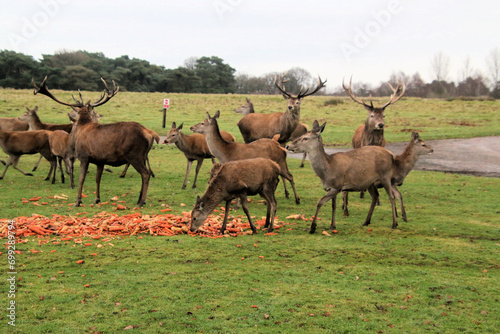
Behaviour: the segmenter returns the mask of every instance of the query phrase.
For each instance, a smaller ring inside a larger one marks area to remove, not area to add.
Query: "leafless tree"
[[[196,65],[196,60],[197,62],[198,57],[192,56],[184,60],[184,67],[188,68],[186,69],[194,70]]]
[[[448,75],[449,69],[449,65],[450,61],[449,56],[442,52],[437,52],[434,56],[431,62],[431,69],[436,78],[437,81],[445,81]]]
[[[500,49],[498,48],[494,48],[490,53],[486,60],[488,68],[490,80],[492,81],[491,88],[493,90],[499,88],[500,84]]]

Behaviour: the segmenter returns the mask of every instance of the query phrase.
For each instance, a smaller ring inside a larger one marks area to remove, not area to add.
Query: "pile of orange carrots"
[[[233,217],[228,221],[227,230],[222,236],[219,232],[222,224],[222,215],[209,217],[203,226],[199,228],[197,232],[191,232],[189,228],[190,212],[183,212],[182,215],[166,214],[144,215],[137,212],[121,215],[104,211],[92,217],[51,215],[53,217],[47,217],[35,214],[29,217],[18,217],[14,219],[16,237],[20,238],[32,236],[68,236],[73,238],[90,237],[102,237],[147,234],[154,236],[172,236],[180,234],[213,238],[218,238],[226,236],[234,236],[252,234],[249,223],[243,221],[237,217]],[[7,226],[9,222],[5,219],[0,219],[0,238],[7,238],[8,231]],[[262,229],[266,219],[256,221],[257,228]],[[275,223],[275,228],[280,228],[280,224]],[[266,233],[266,235],[273,235],[277,233]]]

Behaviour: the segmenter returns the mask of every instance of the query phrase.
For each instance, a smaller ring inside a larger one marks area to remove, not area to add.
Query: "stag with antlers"
[[[297,95],[286,92],[284,85],[285,82],[284,75],[275,76],[275,85],[282,94],[284,98],[288,101],[288,106],[287,111],[283,113],[279,112],[270,114],[250,113],[240,119],[237,124],[246,144],[262,138],[273,138],[276,134],[280,134],[279,143],[282,145],[289,141],[293,132],[300,123],[300,105],[303,98],[314,94],[325,86],[326,80],[323,82],[319,76],[315,89],[309,88],[305,90],[301,89]]]
[[[151,131],[140,124],[135,122],[121,122],[106,124],[98,124],[92,116],[94,108],[103,105],[116,95],[119,89],[113,80],[113,89],[109,89],[105,80],[101,78],[105,88],[100,98],[94,103],[88,102],[84,104],[81,92],[79,101],[73,96],[74,103],[63,102],[56,98],[49,90],[45,84],[47,76],[38,87],[32,80],[35,95],[39,93],[47,96],[58,103],[73,108],[78,114],[78,118],[71,133],[70,144],[76,158],[81,161],[78,194],[75,206],[80,206],[82,202],[82,191],[89,164],[95,164],[97,168],[96,180],[97,186],[95,203],[100,203],[100,183],[103,170],[105,165],[118,166],[129,163],[138,171],[142,179],[142,185],[137,205],[141,206],[145,204],[151,172],[147,166],[148,153],[151,148],[151,142],[150,137]]]
[[[349,95],[353,101],[362,105],[368,111],[368,116],[364,124],[359,126],[356,130],[352,140],[353,149],[372,145],[385,147],[386,142],[384,136],[384,128],[385,108],[401,99],[405,91],[405,86],[404,82],[399,82],[395,89],[390,83],[388,83],[393,93],[392,93],[389,101],[380,107],[374,107],[373,103],[370,99],[370,104],[368,104],[356,97],[352,91],[352,76],[348,87],[345,86],[344,81],[342,83],[343,88],[347,95]],[[343,192],[343,202],[344,215],[348,216],[348,192]],[[364,192],[362,191],[359,198],[364,198]]]

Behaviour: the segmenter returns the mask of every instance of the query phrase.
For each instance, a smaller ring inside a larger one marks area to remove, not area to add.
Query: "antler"
[[[286,75],[286,73],[282,74],[284,75],[276,75],[274,81],[275,86],[281,91],[283,95],[287,96],[288,98],[292,98],[291,94],[287,93],[283,84],[288,80],[285,81],[283,80]]]
[[[405,90],[405,85],[403,80],[402,85],[402,91],[400,95],[398,96],[397,97],[397,93],[400,88],[401,82],[399,82],[395,90],[389,82],[388,84],[394,93],[392,95],[391,93],[391,97],[390,101],[383,105],[381,108],[384,109],[388,106],[398,101],[404,94]]]
[[[72,95],[73,100],[77,103],[74,104],[62,101],[58,99],[50,92],[45,83],[47,79],[47,75],[38,88],[33,78],[32,80],[32,84],[34,87],[34,94],[40,93],[47,96],[58,103],[67,106],[74,107],[78,107],[80,108],[84,106],[83,98],[79,89],[78,93],[79,91],[80,102]],[[98,101],[89,105],[92,107],[96,107],[102,105],[111,99],[115,95],[116,95],[119,89],[113,80],[113,90],[110,90],[105,80],[101,78],[106,88]]]
[[[343,78],[342,86],[345,92],[350,96],[352,100],[362,105],[367,108],[373,109],[373,104],[370,100],[370,105],[366,104],[365,102],[356,98],[352,91],[352,76],[351,76],[349,84],[349,87],[346,87],[344,83],[344,79]]]
[[[119,89],[116,85],[115,81],[113,79],[113,90],[111,91],[108,86],[105,80],[101,77],[101,79],[104,84],[106,89],[104,91],[100,99],[96,102],[91,104],[92,107],[96,107],[104,104],[108,101],[114,96],[118,93]]]
[[[78,103],[74,104],[70,103],[64,102],[56,98],[48,89],[45,83],[47,79],[47,75],[40,85],[40,87],[37,86],[33,78],[32,79],[32,84],[34,87],[34,96],[38,93],[42,94],[47,96],[58,103],[59,103],[66,106],[75,107],[83,107],[83,100],[81,100],[81,102],[77,101],[73,96],[74,101]],[[81,95],[80,93],[80,97],[81,99]]]
[[[322,81],[320,76],[318,76],[318,82],[316,87],[313,91],[309,92],[308,92],[310,88],[307,88],[302,94],[302,86],[301,88],[298,95],[297,96],[298,99],[301,99],[307,96],[313,95],[314,94],[322,88],[326,86],[325,84],[327,81],[328,80]]]
[[[307,88],[303,93],[302,90],[302,86],[298,94],[295,98],[300,99],[305,98],[303,97],[309,96],[315,93],[325,86],[326,81],[328,80],[322,81],[319,75],[318,78],[318,82],[316,87],[313,91],[309,92],[310,88]],[[290,93],[286,92],[285,88],[283,84],[285,82],[289,80],[284,81],[283,79],[286,75],[286,73],[283,75],[279,75],[275,76],[275,82],[274,80],[275,85],[283,94],[289,98],[293,98],[293,97]]]

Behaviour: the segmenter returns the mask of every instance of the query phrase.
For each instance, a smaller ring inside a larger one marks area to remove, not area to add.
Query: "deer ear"
[[[180,130],[183,128],[183,123],[181,123],[177,129]]]
[[[173,122],[172,125],[172,129],[175,129],[176,127],[176,122]]]
[[[321,124],[320,131],[318,132],[322,133],[323,132],[325,127],[326,127],[326,121],[322,126]]]
[[[412,132],[412,140],[414,140],[414,141],[419,139],[419,134],[416,132]]]
[[[34,111],[37,112],[38,110],[38,106],[35,106]]]
[[[220,116],[220,112],[218,109],[217,111],[214,115],[213,117],[214,119],[218,119]]]

